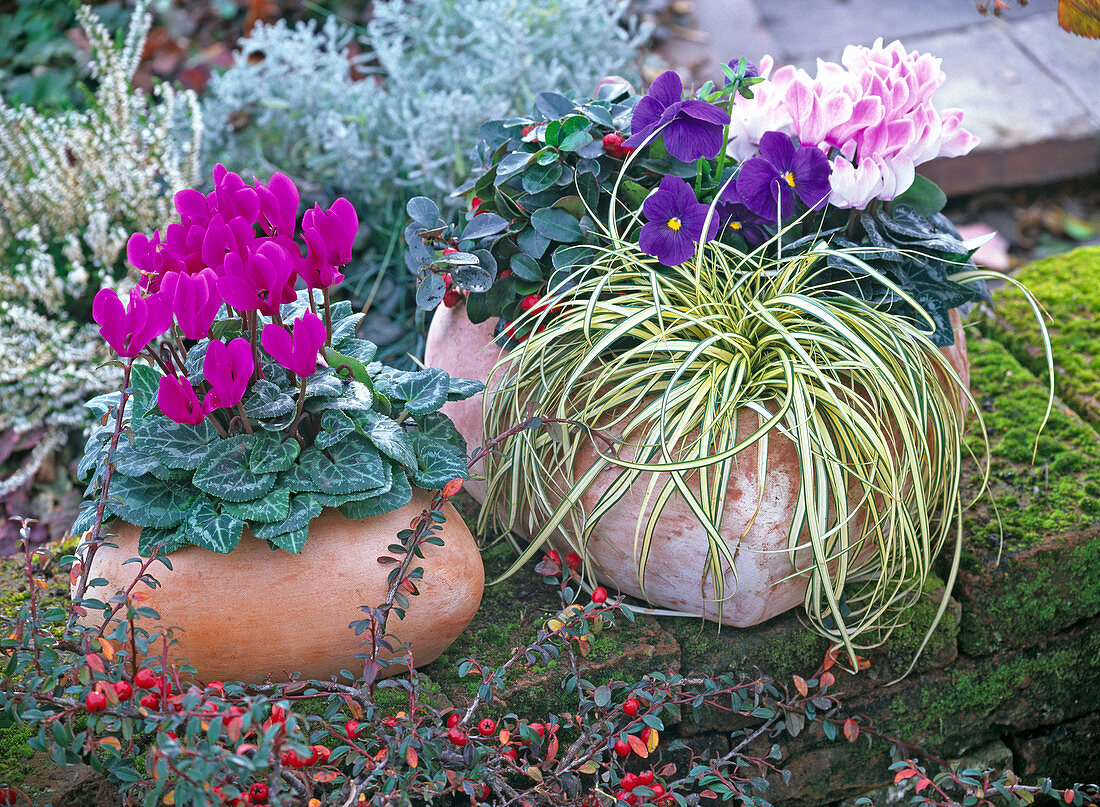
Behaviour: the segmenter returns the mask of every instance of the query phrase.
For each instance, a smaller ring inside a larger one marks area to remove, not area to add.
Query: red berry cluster
[[[444,277],[446,291],[443,297],[443,302],[446,307],[450,308],[456,306],[463,298],[462,294],[457,288],[453,286],[453,280],[449,272]],[[443,249],[442,254],[447,255],[457,253],[459,250],[453,247],[447,247]]]
[[[620,782],[621,789],[616,795],[616,800],[632,806],[646,803],[646,800],[652,800],[654,804],[663,805],[672,802],[672,797],[661,783],[655,781],[655,773],[650,769],[637,774],[629,772],[623,776]],[[646,788],[640,793],[636,792],[640,788]]]

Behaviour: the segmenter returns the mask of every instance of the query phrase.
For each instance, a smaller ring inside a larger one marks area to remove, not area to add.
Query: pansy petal
[[[651,98],[658,102],[663,108],[682,100],[683,90],[683,84],[679,75],[674,71],[668,70],[656,77],[650,87],[646,97]]]
[[[723,126],[730,124],[730,116],[726,111],[715,105],[704,101],[694,100],[683,101],[682,108],[683,114],[702,121]]]
[[[737,193],[747,208],[754,213],[769,221],[775,221],[777,212],[772,186],[779,177],[777,169],[767,160],[762,157],[757,157],[746,161],[741,166],[736,182]]]

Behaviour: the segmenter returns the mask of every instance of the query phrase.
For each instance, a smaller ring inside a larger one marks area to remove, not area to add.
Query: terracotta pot
[[[354,672],[363,668],[354,655],[364,652],[363,639],[348,628],[349,623],[365,616],[357,607],[382,603],[391,566],[377,563],[398,534],[430,504],[431,494],[417,489],[410,504],[390,513],[358,521],[347,520],[335,509],[326,509],[311,523],[308,539],[300,555],[272,549],[246,531],[238,547],[226,556],[188,546],[171,554],[172,571],[156,563],[150,570],[162,585],[155,589],[138,587],[149,596],[143,603],[159,612],[161,625],[181,628],[172,657],[189,659],[201,680],[286,680],[292,672],[323,681],[344,669]],[[411,645],[417,667],[433,661],[462,633],[477,611],[483,593],[484,571],[477,544],[455,508],[446,504],[442,536],[446,546],[425,546],[424,577],[403,621],[392,616],[389,630]],[[133,580],[137,566],[122,562],[136,555],[140,528],[123,524],[114,529],[117,548],[101,547],[93,559],[90,575],[107,579],[107,586],[89,590],[88,596],[106,599]]]
[[[756,447],[749,448],[738,457],[739,473],[732,474],[723,517],[723,536],[736,553],[736,572],[726,572],[721,622],[740,627],[755,625],[804,602],[808,578],[789,576],[812,565],[809,550],[797,554],[793,565],[786,550],[789,531],[798,495],[800,472],[794,443],[776,432],[770,438],[764,494],[759,504]],[[678,493],[663,510],[649,555],[645,584],[645,597],[651,604],[717,619],[719,615],[711,580],[704,575],[707,543],[705,531]],[[586,546],[590,564],[600,582],[636,597],[643,595],[636,568],[635,533],[649,478],[643,475],[623,498],[603,516]],[[487,379],[501,352],[491,341],[493,323],[471,324],[461,306],[437,310],[428,333],[425,361],[456,376]],[[483,395],[445,405],[444,410],[473,447],[483,443]],[[965,334],[956,311],[951,313],[956,343],[942,350],[965,384],[970,383]],[[580,501],[589,512],[619,473],[612,467],[600,475]],[[746,412],[738,421],[738,437],[746,437],[758,423],[756,414]],[[573,472],[578,476],[597,458],[594,450],[579,452]],[[472,479],[464,487],[480,500],[484,500],[485,483]],[[563,533],[551,539],[560,550],[570,545]],[[852,526],[857,531],[862,527],[863,515],[857,513]],[[666,476],[658,474],[658,489]]]

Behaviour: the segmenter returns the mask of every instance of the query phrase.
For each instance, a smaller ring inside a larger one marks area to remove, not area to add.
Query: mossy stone
[[[1076,411],[1093,424],[1100,425],[1100,247],[1086,247],[1031,263],[1020,270],[1016,278],[1031,290],[1049,314],[1048,325],[1055,363],[1055,378],[1059,393]],[[986,329],[1004,343],[1019,360],[1041,377],[1047,374],[1041,334],[1030,306],[1019,292],[1008,286],[997,295],[996,315],[986,322]]]

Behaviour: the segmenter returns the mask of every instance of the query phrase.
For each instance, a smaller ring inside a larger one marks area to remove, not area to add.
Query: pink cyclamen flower
[[[337,284],[345,278],[337,269],[350,262],[355,238],[359,227],[358,218],[353,206],[346,198],[341,197],[336,200],[327,211],[323,211],[319,205],[305,212],[302,223],[304,236],[307,246],[307,256],[299,266],[299,273],[309,288],[326,288]]]
[[[142,233],[133,233],[128,240],[126,250],[128,262],[141,273],[140,289],[148,294],[159,290],[161,279],[168,274],[173,272],[186,271],[186,264],[160,240],[160,230],[155,230],[151,238]]]
[[[279,306],[297,299],[293,287],[295,263],[290,251],[272,240],[265,240],[257,248],[242,255],[231,251],[225,257],[223,268],[224,274],[218,279],[218,289],[224,301],[229,305],[241,311],[257,310],[268,316],[272,316]]]
[[[254,179],[253,186],[258,195],[260,203],[259,221],[267,235],[278,235],[293,239],[295,230],[299,203],[299,192],[294,182],[286,175],[277,171],[271,177],[266,186]]]
[[[221,305],[222,301],[217,289],[218,279],[214,270],[207,268],[194,275],[175,272],[165,276],[161,282],[162,295],[171,307],[180,328],[188,339],[200,340],[206,337]]]
[[[92,311],[94,320],[100,326],[99,333],[120,357],[132,358],[138,356],[149,343],[166,332],[172,323],[171,309],[159,293],[144,298],[137,287],[130,291],[129,303],[125,307],[114,289],[101,289],[94,298]]]
[[[203,411],[208,413],[219,407],[233,407],[243,399],[255,367],[252,347],[248,340],[239,336],[227,345],[219,340],[212,340],[208,346],[203,365],[203,375],[212,388],[203,399]]]
[[[202,406],[191,384],[187,378],[173,375],[165,375],[160,378],[158,386],[158,404],[161,411],[164,415],[177,423],[195,425],[201,422],[205,416]]]
[[[316,371],[318,352],[325,342],[327,335],[327,331],[323,322],[317,315],[308,312],[294,320],[291,332],[275,324],[266,325],[262,334],[262,347],[281,366],[303,378],[311,376]]]
[[[228,171],[223,165],[217,164],[213,171],[215,190],[206,197],[227,220],[239,216],[251,223],[257,222],[261,207],[260,197],[255,188],[246,184],[238,174]]]

